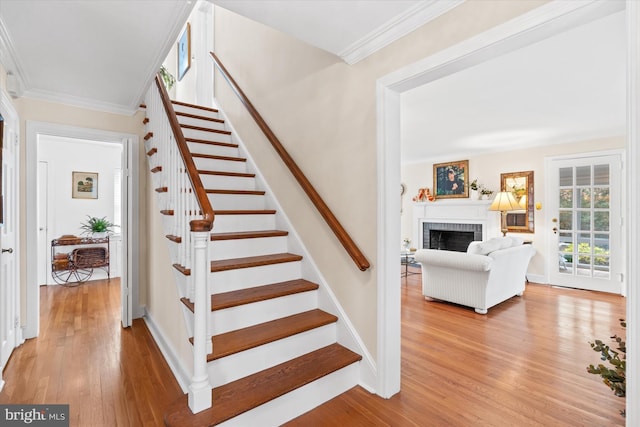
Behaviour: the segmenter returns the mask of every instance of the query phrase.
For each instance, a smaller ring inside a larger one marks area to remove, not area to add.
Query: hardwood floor
[[[613,333],[622,333],[617,319],[624,316],[624,298],[606,294],[529,284],[523,298],[514,298],[491,309],[484,317],[470,309],[444,303],[424,301],[420,293],[420,275],[412,275],[402,281],[402,391],[390,399],[382,399],[357,387],[291,422],[286,426],[498,426],[624,426],[624,420],[619,414],[625,400],[615,397],[597,377],[586,373],[586,365],[598,362],[598,355],[589,348],[588,341],[598,338],[605,340]],[[76,288],[41,287],[41,335],[15,350],[4,373],[7,384],[0,394],[0,403],[70,403],[71,426],[161,426],[165,408],[182,393],[143,322],[137,319],[131,329],[121,329],[119,318],[119,284],[113,280],[88,282]]]
[[[565,289],[533,284],[529,285],[522,298],[513,298],[489,310],[488,315],[478,315],[471,309],[440,302],[426,302],[421,295],[421,275],[412,275],[402,279],[402,391],[390,399],[384,400],[357,387],[285,425],[289,427],[306,426],[494,426],[498,427],[513,426],[624,426],[624,418],[618,414],[624,407],[624,399],[618,398],[596,377],[586,372],[586,365],[599,362],[599,356],[589,346],[588,342],[597,339],[607,340],[612,333],[624,334],[617,319],[624,317],[625,302],[622,297],[594,292]]]
[[[183,394],[142,320],[135,320],[131,328],[123,329],[120,325],[120,288],[118,279],[87,282],[77,287],[45,286],[40,288],[41,302],[40,337],[27,341],[14,351],[4,372],[6,384],[0,395],[0,404],[12,403],[23,404],[70,404],[70,425],[79,427],[92,426],[162,426],[165,407]]]

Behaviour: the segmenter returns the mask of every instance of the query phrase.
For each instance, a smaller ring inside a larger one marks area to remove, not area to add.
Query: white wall
[[[47,242],[64,234],[83,235],[79,225],[87,220],[87,215],[100,218],[105,217],[110,221],[114,222],[114,176],[117,169],[121,169],[122,145],[117,143],[106,143],[43,135],[38,139],[38,161],[48,163],[48,222]],[[98,199],[81,199],[72,197],[72,175],[73,171],[98,173],[97,189]],[[116,227],[111,249],[111,277],[118,277],[121,254],[121,246],[116,243],[120,241],[120,230]],[[95,269],[92,279],[106,278],[107,274],[101,269]],[[47,284],[53,284],[49,268],[47,274]],[[49,259],[46,266],[50,266]]]
[[[464,160],[469,160],[469,180],[478,179],[478,183],[484,184],[489,188],[495,191],[500,189],[500,174],[504,173],[524,171],[534,171],[534,192],[535,202],[542,203],[542,209],[535,211],[535,233],[508,233],[520,236],[528,240],[532,240],[537,252],[529,267],[529,276],[541,277],[545,276],[545,265],[548,258],[546,239],[549,233],[546,224],[546,212],[544,204],[545,190],[544,186],[545,180],[544,159],[546,157],[624,148],[626,143],[624,136],[611,138],[585,141],[573,143],[540,146],[529,149],[487,154],[468,158],[461,154],[452,156],[451,161]],[[402,175],[402,182],[407,185],[407,190],[402,199],[403,213],[401,219],[401,237],[411,237],[417,235],[412,220],[413,197],[417,194],[418,188],[428,187],[433,191],[433,163],[429,162],[404,164],[401,171]]]

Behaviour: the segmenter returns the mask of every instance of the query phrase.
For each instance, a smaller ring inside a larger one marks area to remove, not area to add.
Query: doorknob
[[[5,249],[3,247],[2,252],[2,253],[6,253],[5,252],[12,254],[10,253],[13,253],[13,248]]]

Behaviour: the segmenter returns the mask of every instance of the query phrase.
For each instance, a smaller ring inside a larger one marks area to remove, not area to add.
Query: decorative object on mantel
[[[479,199],[478,198],[478,186],[477,179],[475,179],[469,184],[469,188],[470,196],[469,194],[470,199],[475,200]]]
[[[488,200],[491,195],[492,193],[493,195],[493,190],[491,190],[482,185],[480,191],[482,200]]]
[[[505,237],[507,233],[506,215],[508,211],[517,210],[521,209],[513,195],[510,191],[502,191],[498,192],[495,198],[489,208],[489,210],[494,211],[500,211],[501,215],[501,231]]]
[[[415,202],[419,202],[434,201],[434,197],[431,193],[429,188],[419,188],[418,190],[418,194],[411,199]]]
[[[435,188],[435,198],[469,198],[469,188],[465,184],[468,174],[468,160],[454,162],[435,164],[433,166],[433,180]]]

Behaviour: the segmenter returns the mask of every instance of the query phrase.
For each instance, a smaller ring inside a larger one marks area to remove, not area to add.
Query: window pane
[[[594,185],[609,185],[610,181],[609,172],[609,164],[604,164],[602,165],[594,165]]]
[[[579,167],[576,167],[576,185],[591,185],[591,167],[589,166],[583,166]]]
[[[609,234],[594,234],[594,254],[609,254]]]
[[[606,212],[594,212],[594,231],[609,231],[609,213],[608,211]]]
[[[573,190],[571,189],[561,189],[559,193],[559,207],[562,208],[572,208],[573,206]]]
[[[561,230],[569,230],[573,229],[572,222],[572,212],[570,211],[562,211],[564,212],[560,212],[559,219],[560,219],[559,224],[560,231]]]
[[[591,213],[589,212],[578,212],[578,216],[579,230],[591,230]]]
[[[589,233],[580,233],[578,236],[578,253],[585,253],[590,254],[591,252],[591,234]]]
[[[594,208],[609,208],[609,203],[610,199],[609,188],[597,187],[593,189]]]
[[[591,206],[591,189],[589,188],[584,188],[579,190],[580,192],[579,208],[590,208]]]
[[[569,167],[567,168],[560,168],[559,171],[559,186],[572,186],[573,184],[573,168]]]

